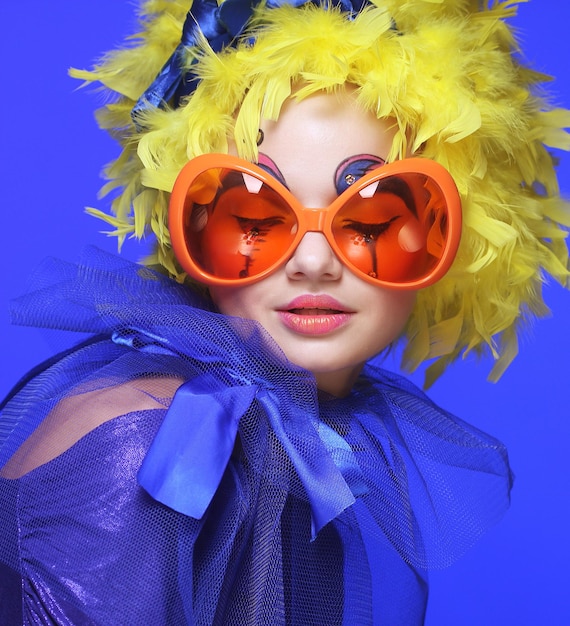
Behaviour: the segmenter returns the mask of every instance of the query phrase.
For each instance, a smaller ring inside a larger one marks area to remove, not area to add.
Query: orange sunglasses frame
[[[235,156],[226,154],[210,153],[193,158],[183,168],[176,179],[170,199],[168,223],[173,251],[181,266],[187,274],[198,281],[208,285],[232,286],[245,285],[260,281],[284,265],[288,261],[304,235],[308,232],[322,232],[333,250],[343,265],[360,278],[375,285],[393,289],[416,290],[433,284],[445,275],[454,260],[460,241],[462,224],[461,201],[455,184],[450,174],[443,166],[432,160],[415,157],[398,160],[375,169],[359,179],[340,195],[326,208],[305,208],[286,187],[270,174],[258,166]],[[373,182],[400,174],[421,174],[429,177],[440,189],[447,208],[447,236],[442,254],[438,262],[427,275],[409,282],[393,283],[371,277],[347,263],[332,234],[332,221],[337,212],[351,198]],[[189,252],[185,236],[186,215],[188,211],[188,190],[199,175],[210,169],[227,169],[248,174],[256,178],[276,192],[287,202],[298,220],[298,230],[279,261],[253,276],[235,279],[219,278],[202,270],[194,261]]]

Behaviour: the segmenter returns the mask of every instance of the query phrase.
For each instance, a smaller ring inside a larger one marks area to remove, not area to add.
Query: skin
[[[359,278],[340,262],[321,232],[308,232],[285,265],[261,281],[242,287],[211,286],[211,296],[222,313],[252,319],[261,323],[292,362],[312,372],[320,389],[333,395],[342,396],[348,393],[365,362],[383,350],[400,335],[414,306],[415,292],[392,290],[373,285]],[[293,194],[307,207],[326,207],[338,194],[335,185],[335,173],[345,159],[359,155],[374,155],[384,161],[389,153],[395,132],[390,120],[381,120],[358,106],[353,91],[346,89],[334,94],[320,93],[299,102],[290,100],[285,104],[278,121],[262,121],[263,141],[259,149],[275,163]],[[320,297],[323,304],[310,307],[311,296]],[[325,303],[331,299],[336,302],[332,311]],[[291,305],[300,298],[305,308]]]

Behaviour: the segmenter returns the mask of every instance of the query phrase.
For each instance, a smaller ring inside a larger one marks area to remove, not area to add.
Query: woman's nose
[[[333,281],[341,278],[343,266],[332,249],[323,233],[319,232],[306,232],[285,267],[288,278],[297,280],[308,279],[314,281]]]

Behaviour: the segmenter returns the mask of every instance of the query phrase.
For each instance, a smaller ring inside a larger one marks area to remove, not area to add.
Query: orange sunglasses
[[[193,278],[208,285],[244,285],[261,280],[284,265],[290,258],[305,233],[313,231],[322,232],[339,259],[357,276],[375,285],[399,289],[417,289],[433,284],[445,274],[453,261],[459,244],[461,228],[461,204],[458,192],[450,173],[435,161],[419,158],[408,158],[378,167],[356,181],[326,208],[305,208],[282,183],[257,165],[227,154],[208,154],[194,158],[185,165],[175,183],[170,200],[169,227],[174,252],[183,269]]]

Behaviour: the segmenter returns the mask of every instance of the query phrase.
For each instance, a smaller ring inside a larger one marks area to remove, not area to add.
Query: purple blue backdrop
[[[23,291],[28,274],[48,254],[74,260],[85,245],[92,243],[114,252],[116,243],[97,233],[102,224],[82,212],[85,205],[103,207],[106,203],[97,199],[102,165],[118,154],[115,144],[97,129],[91,113],[104,96],[89,90],[77,91],[78,85],[66,74],[68,67],[89,67],[99,54],[118,45],[125,34],[135,32],[134,2],[127,0],[102,0],[86,3],[69,0],[30,0],[20,3],[3,1],[0,8],[2,75],[1,118],[3,267],[0,279],[0,338],[2,349],[0,392],[2,396],[25,371],[53,352],[40,331],[10,326],[6,302]],[[428,622],[429,626],[570,625],[569,563],[570,473],[568,468],[570,432],[569,402],[570,294],[548,284],[545,296],[555,315],[534,325],[524,336],[519,357],[496,386],[485,381],[490,365],[469,360],[454,367],[429,393],[441,405],[501,439],[508,445],[516,479],[511,512],[458,565],[433,575]],[[515,21],[527,56],[536,68],[558,76],[553,85],[560,104],[570,105],[570,75],[567,53],[569,7],[558,0],[535,0],[521,6]],[[564,155],[560,171],[562,190],[570,196],[570,155]],[[137,258],[138,248],[132,244],[126,247],[127,256]]]

